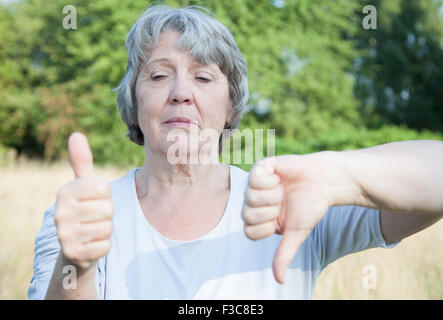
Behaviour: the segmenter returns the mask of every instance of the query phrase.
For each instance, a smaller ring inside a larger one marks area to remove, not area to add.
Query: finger
[[[280,205],[284,197],[284,188],[281,184],[276,187],[271,189],[261,189],[247,188],[245,196],[245,203],[251,207],[269,206]]]
[[[268,189],[276,187],[280,182],[280,178],[279,176],[275,174],[269,175],[263,175],[255,173],[249,175],[249,186],[253,188],[260,189]]]
[[[250,172],[249,179],[249,185],[254,188],[261,189],[273,188],[280,182],[280,178],[275,172],[275,157],[270,158],[266,158],[257,162],[252,168]]]
[[[277,224],[276,220],[272,220],[274,221],[269,221],[261,224],[255,225],[245,225],[244,230],[246,236],[251,240],[259,240],[269,236],[275,233],[276,231],[276,224]]]
[[[286,271],[290,265],[300,245],[304,242],[310,231],[300,231],[288,231],[284,232],[278,248],[275,255],[273,263],[273,270],[275,279],[281,284],[284,283]]]
[[[256,175],[259,176],[269,176],[275,173],[275,157],[269,157],[271,158],[266,158],[259,161],[255,163],[253,167],[251,169],[250,174]]]
[[[111,239],[107,239],[105,240],[92,241],[82,246],[79,253],[79,260],[82,261],[94,261],[108,254],[109,251],[111,247]]]
[[[244,206],[242,213],[242,217],[245,223],[249,225],[261,224],[262,223],[273,220],[278,218],[281,210],[281,206],[269,206],[253,208],[254,207]]]
[[[81,132],[76,132],[71,134],[68,140],[68,148],[69,158],[76,178],[86,177],[94,175],[93,163],[93,159],[92,155],[87,139]]]
[[[97,221],[109,220],[112,219],[114,212],[114,207],[112,201],[108,200],[102,200],[101,199],[97,200],[81,201],[76,204],[76,211],[80,213],[80,221],[83,223],[89,223]]]
[[[91,242],[101,240],[105,240],[110,238],[112,234],[113,227],[111,220],[101,221],[90,223],[82,223],[77,233],[78,239],[81,243],[85,245]]]

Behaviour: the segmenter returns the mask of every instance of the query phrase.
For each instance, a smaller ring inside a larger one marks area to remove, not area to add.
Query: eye
[[[211,81],[211,79],[205,77],[199,76],[197,77],[196,78],[200,81],[206,83]]]
[[[159,81],[166,77],[165,75],[154,75],[150,78],[155,81]]]

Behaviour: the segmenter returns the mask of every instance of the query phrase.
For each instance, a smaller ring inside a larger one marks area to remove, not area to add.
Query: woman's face
[[[180,34],[176,32],[163,32],[159,39],[158,46],[151,53],[147,62],[139,73],[136,84],[136,96],[138,108],[138,121],[145,138],[145,148],[148,147],[150,151],[157,153],[167,153],[172,144],[177,147],[175,140],[168,139],[168,134],[173,130],[190,139],[190,132],[195,132],[197,127],[199,135],[203,130],[214,129],[220,134],[226,122],[230,122],[232,115],[232,109],[229,97],[228,80],[216,64],[204,65],[193,59],[187,52],[178,50],[174,45]],[[183,119],[174,122],[173,118],[184,118],[189,119],[190,123],[185,123]],[[211,141],[218,146],[218,138]]]

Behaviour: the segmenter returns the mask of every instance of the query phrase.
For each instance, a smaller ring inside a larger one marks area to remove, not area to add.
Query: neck
[[[169,163],[164,155],[160,155],[156,153],[146,152],[146,158],[150,161],[145,161],[144,165],[136,173],[136,180],[139,191],[139,197],[144,198],[149,193],[150,197],[172,196],[189,195],[190,188],[195,192],[200,190],[203,192],[212,190],[215,188],[223,188],[227,185],[229,188],[229,173],[226,180],[226,173],[229,172],[228,167],[218,162],[207,164],[173,164]]]

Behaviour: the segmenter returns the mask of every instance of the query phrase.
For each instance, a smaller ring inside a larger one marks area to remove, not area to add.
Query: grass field
[[[443,299],[443,231],[443,219],[431,227],[404,240],[395,249],[372,249],[345,257],[327,267],[319,277],[314,297],[316,299]],[[73,175],[69,164],[63,163],[47,165],[37,162],[21,161],[0,168],[0,226],[2,230],[0,234],[0,299],[27,299],[27,290],[33,270],[33,252],[35,235],[41,226],[44,212],[55,200],[56,193],[60,186],[72,179]],[[96,168],[97,173],[112,180],[121,176],[129,170],[112,168]],[[370,277],[369,288],[364,282]],[[364,273],[369,270],[370,274]]]

